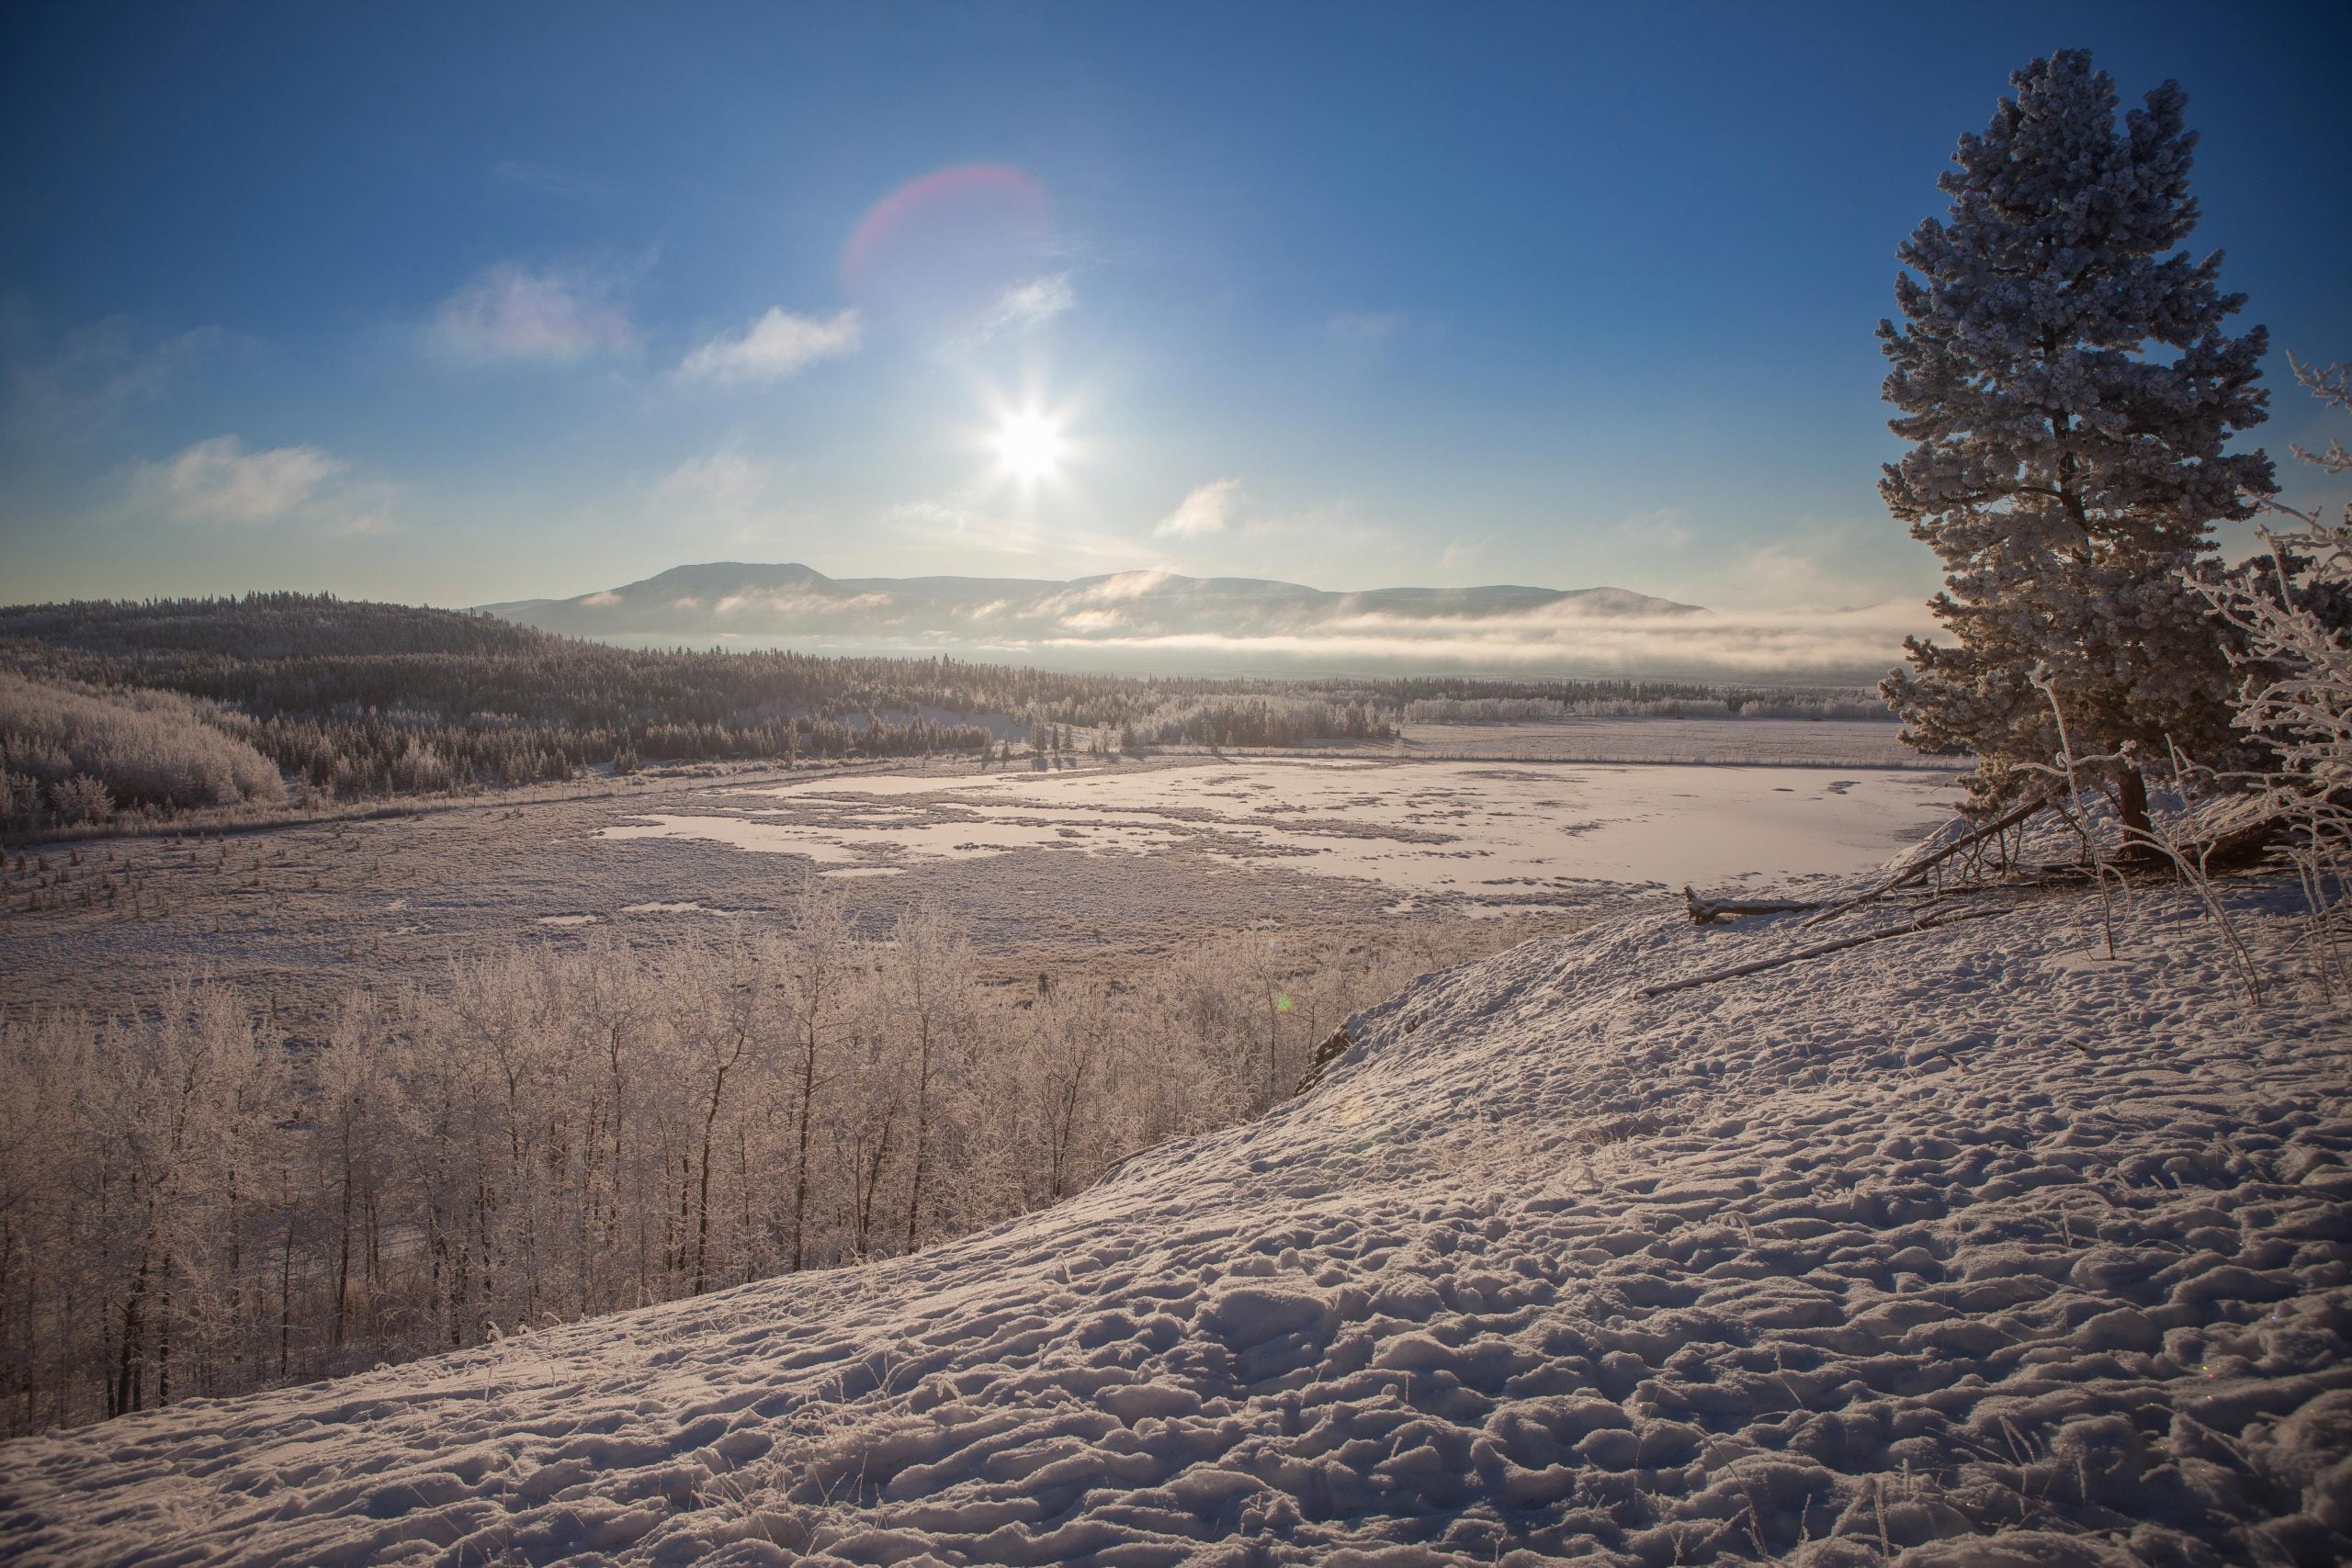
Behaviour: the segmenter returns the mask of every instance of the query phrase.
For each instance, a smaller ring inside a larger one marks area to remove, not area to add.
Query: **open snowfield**
[[[601,831],[607,841],[686,839],[809,857],[828,872],[888,874],[938,862],[1054,848],[1123,858],[1192,850],[1231,867],[1270,863],[1298,874],[1377,882],[1412,900],[1435,897],[1497,908],[1581,899],[1595,884],[1671,884],[1859,870],[1949,818],[1954,795],[1942,773],[1745,767],[1506,765],[1488,762],[1252,760],[1152,767],[1115,764],[1060,772],[1012,771],[952,780],[884,775],[815,781],[744,791],[721,812],[659,815]]]
[[[2235,979],[2221,931],[2177,889],[2137,888],[2107,958],[2096,899],[2078,893],[1984,897],[2000,914],[1645,1000],[1641,987],[1815,942],[1786,918],[1697,929],[1661,896],[1652,909],[1426,979],[1349,1023],[1351,1044],[1317,1088],[1260,1122],[1141,1155],[1077,1201],[869,1270],[780,1280],[328,1384],[164,1411],[0,1447],[0,1555],[39,1562],[1221,1563],[1601,1563],[2330,1564],[2352,1553],[2352,1128],[2345,1014],[2292,978],[2290,891],[2276,881],[2224,888],[2269,982],[2259,1009]],[[1885,908],[1827,931],[1899,924]]]

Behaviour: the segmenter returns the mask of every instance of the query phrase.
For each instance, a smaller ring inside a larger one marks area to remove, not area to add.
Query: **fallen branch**
[[[1860,896],[1826,908],[1800,924],[1808,929],[1924,878],[1930,869],[1973,845],[2007,830],[2049,806],[2052,797],[2041,795],[2011,809],[1990,823],[1965,835],[1942,849],[1907,866],[1891,878]]]
[[[1709,924],[1724,917],[1802,912],[1820,908],[1816,901],[1780,900],[1739,900],[1702,898],[1687,884],[1684,889],[1690,917],[1695,924]]]
[[[2194,860],[2208,873],[2248,869],[2259,863],[2292,825],[2284,814],[2259,818],[2243,826],[2222,832],[2201,844],[2193,842],[2183,846],[2182,853]]]
[[[1925,916],[1908,923],[1817,944],[1781,954],[1644,987],[1639,995],[1648,998],[1765,971],[1868,943],[1964,921],[1988,918],[2007,912],[2005,908],[1954,911]]]

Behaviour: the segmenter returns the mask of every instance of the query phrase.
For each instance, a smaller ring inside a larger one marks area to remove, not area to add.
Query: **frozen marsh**
[[[114,1008],[195,973],[254,986],[294,1012],[323,1019],[352,978],[434,977],[456,947],[614,934],[665,942],[684,925],[784,919],[799,866],[812,863],[870,918],[886,921],[914,898],[934,897],[967,921],[983,953],[1010,974],[1140,951],[1237,930],[1501,912],[1579,915],[1639,887],[1849,870],[1871,864],[1950,816],[1948,770],[1419,761],[1354,755],[1186,757],[1042,772],[941,767],[690,770],[636,775],[571,797],[501,797],[379,818],[38,847],[0,883],[0,936],[12,1000]],[[1794,725],[1811,733],[1883,729],[1878,725]]]
[[[1130,858],[1187,851],[1236,868],[1265,864],[1312,876],[1375,882],[1408,900],[1439,898],[1489,908],[1586,898],[1596,885],[1670,885],[1851,871],[1875,863],[1949,817],[1952,793],[1939,772],[1350,760],[1244,759],[1163,765],[1107,764],[1057,772],[1011,771],[950,779],[885,775],[798,782],[715,797],[718,811],[661,814],[600,830],[605,840],[626,842],[683,839],[808,857],[829,870],[889,873],[1021,850],[1074,852],[1114,860],[1088,875],[1121,876]]]

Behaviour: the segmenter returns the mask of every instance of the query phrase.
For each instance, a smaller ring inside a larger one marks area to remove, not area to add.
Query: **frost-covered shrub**
[[[30,774],[0,767],[0,820],[11,823],[29,822],[40,809],[41,791],[39,780]]]
[[[2234,656],[2243,676],[2235,709],[2236,724],[2264,745],[2271,760],[2257,780],[2265,809],[2295,824],[2297,852],[2315,911],[2323,915],[2341,898],[2344,864],[2352,846],[2352,504],[2332,522],[2317,507],[2303,512],[2273,501],[2267,507],[2290,525],[2264,533],[2267,547],[2233,573],[2193,582],[2244,643]],[[2352,412],[2352,368],[2340,365],[2319,367],[2296,364],[2298,381],[2334,410]],[[2352,472],[2352,455],[2336,437],[2322,454],[2294,449],[2301,459],[2331,476]]]
[[[2316,795],[2352,785],[2352,646],[2346,646],[2347,608],[2352,608],[2352,504],[2332,522],[2316,508],[2304,512],[2273,501],[2267,509],[2289,520],[2290,526],[2263,532],[2267,547],[2226,578],[2197,584],[2245,640],[2238,660],[2245,675],[2236,707],[2238,725],[2266,743],[2280,761],[2273,780]],[[2297,379],[2324,403],[2340,412],[2352,412],[2352,367],[2336,364],[2323,368],[2296,363]],[[2324,454],[2295,448],[2297,457],[2331,477],[2352,471],[2352,455],[2336,437]]]
[[[50,786],[49,795],[52,810],[61,820],[69,824],[103,823],[114,815],[115,803],[111,793],[103,782],[85,773],[77,773]]]
[[[1387,739],[1395,732],[1390,717],[1368,703],[1332,702],[1312,697],[1254,695],[1165,702],[1133,723],[1133,729],[1148,744],[1187,744],[1222,746],[1286,745],[1318,739]]]
[[[0,770],[29,779],[48,794],[51,808],[69,820],[96,820],[108,813],[90,811],[99,793],[108,796],[112,807],[187,808],[281,800],[285,790],[277,768],[252,747],[213,725],[202,705],[175,694],[153,691],[98,692],[34,681],[0,670]]]
[[[1884,698],[1869,694],[1846,700],[1833,697],[1786,697],[1771,694],[1751,694],[1736,699],[1735,712],[1746,717],[1866,722],[1890,722],[1895,716]]]
[[[1122,1156],[1255,1113],[1286,1096],[1340,1021],[1420,974],[1513,944],[1513,922],[1471,919],[1302,934],[1233,933],[1107,976],[1088,963],[1012,985],[986,984],[967,935],[935,909],[865,932],[812,887],[788,931],[718,931],[662,944],[607,942],[474,951],[414,985],[348,989],[295,1054],[263,1031],[271,1004],[227,984],[180,988],[114,1018],[0,1009],[0,1435],[481,1343],[516,1328],[701,1293],[761,1277],[901,1255],[1083,1190]]]

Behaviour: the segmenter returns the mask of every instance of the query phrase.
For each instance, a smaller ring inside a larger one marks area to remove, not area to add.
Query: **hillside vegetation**
[[[1237,744],[1386,733],[1364,704],[1225,682],[1174,683],[1081,676],[936,660],[818,658],[789,653],[625,649],[515,626],[481,615],[273,592],[235,599],[73,604],[0,610],[0,655],[27,671],[107,685],[160,686],[234,706],[251,744],[314,788],[347,797],[564,778],[579,767],[655,759],[976,753],[994,738],[977,718],[996,715],[1017,725],[1146,728],[1153,738]]]
[[[1773,712],[1829,718],[1883,713],[1883,705],[1849,688],[1808,688],[1767,694],[1688,682],[1148,679],[1070,674],[944,659],[831,658],[791,653],[629,649],[554,635],[473,614],[285,592],[235,598],[78,603],[0,609],[0,662],[38,679],[109,688],[162,688],[221,705],[236,736],[313,791],[342,799],[564,779],[580,768],[655,760],[976,754],[1001,736],[1025,732],[1042,745],[1245,747],[1390,739],[1409,713],[1490,721],[1589,715]]]
[[[1496,919],[1429,919],[1392,941],[1328,934],[1278,947],[1250,932],[1197,942],[1109,980],[1081,966],[1013,985],[987,985],[967,932],[932,906],[863,935],[820,882],[810,880],[791,930],[584,945],[501,944],[424,974],[422,985],[348,986],[322,1038],[289,1040],[261,987],[180,986],[126,1016],[0,1008],[0,1434],[21,1433],[489,1343],[516,1325],[567,1321],[767,1278],[895,1258],[1068,1198],[1136,1150],[1247,1118],[1286,1097],[1340,1020],[1425,970],[1508,944],[1523,927]]]
[[[229,731],[230,723],[213,707],[174,693],[137,688],[101,692],[37,682],[0,668],[0,816],[9,826],[28,826],[46,818],[69,823],[106,819],[119,808],[178,810],[279,801],[285,795],[278,769],[250,744]]]

